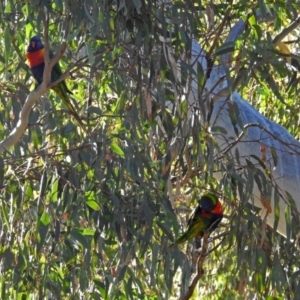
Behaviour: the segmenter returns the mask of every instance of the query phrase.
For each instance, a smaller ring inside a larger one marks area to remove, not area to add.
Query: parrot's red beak
[[[31,41],[31,43],[30,43],[32,48],[35,48],[36,44],[36,42],[35,41]]]

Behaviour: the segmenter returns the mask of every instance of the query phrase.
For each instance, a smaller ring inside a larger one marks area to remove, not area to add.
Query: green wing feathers
[[[66,106],[72,114],[82,128],[84,129],[84,124],[80,118],[71,102],[68,94],[72,94],[72,92],[68,89],[65,81],[61,81],[56,85],[52,87],[52,88],[61,99]],[[59,64],[58,63],[53,67],[51,75],[51,81],[53,82],[59,79],[62,74],[62,71]]]
[[[201,219],[202,218],[197,218],[189,225],[187,229],[183,234],[183,235],[178,238],[175,242],[176,244],[180,244],[185,242],[191,239],[202,236],[204,231],[209,227],[209,220]]]
[[[84,124],[78,115],[70,101],[70,99],[68,95],[68,90],[66,85],[64,81],[61,82],[51,88],[55,91],[55,92],[61,99],[65,105],[69,110],[72,114],[81,127],[84,129]]]

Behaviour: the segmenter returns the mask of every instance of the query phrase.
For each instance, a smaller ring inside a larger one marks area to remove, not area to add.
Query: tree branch
[[[204,233],[202,241],[202,246],[200,255],[197,262],[197,273],[195,277],[193,279],[189,287],[188,288],[187,293],[179,300],[186,300],[190,299],[193,294],[194,291],[197,284],[201,278],[204,274],[203,266],[205,258],[207,257],[208,243],[208,238],[210,231],[208,230],[207,229]]]
[[[9,135],[6,139],[0,142],[0,153],[2,153],[18,142],[25,131],[27,127],[29,114],[34,104],[38,98],[39,98],[48,91],[48,89],[45,84],[45,82],[42,83],[42,84],[38,86],[38,88],[30,93],[27,97],[25,103],[21,112],[20,113],[19,120],[16,126]]]

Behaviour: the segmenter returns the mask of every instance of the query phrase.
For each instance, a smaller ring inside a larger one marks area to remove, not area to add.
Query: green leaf
[[[81,245],[88,250],[89,246],[87,242],[87,241],[83,235],[80,231],[79,229],[72,229],[70,233],[69,238],[74,247],[79,250],[80,248],[79,246]]]
[[[122,149],[114,142],[113,141],[110,145],[112,151],[117,154],[123,158],[124,158],[125,155]]]
[[[219,126],[215,126],[211,128],[211,131],[216,133],[227,134],[227,130],[223,127]]]
[[[46,227],[50,222],[50,218],[49,214],[45,211],[44,211],[40,219],[40,220]]]
[[[45,168],[42,174],[40,185],[39,196],[38,202],[40,202],[43,196],[45,195],[47,186],[48,178],[46,169]]]
[[[102,115],[102,112],[100,108],[95,106],[89,106],[87,110],[87,112],[91,113],[92,114]]]
[[[5,59],[7,64],[9,59],[10,58],[11,48],[11,33],[9,27],[10,26],[6,26],[4,33],[5,52]]]
[[[4,187],[3,186],[4,174],[4,161],[2,157],[0,155],[0,188]]]
[[[224,54],[234,51],[235,43],[236,42],[227,42],[216,48],[214,55],[218,56]]]
[[[99,211],[100,210],[100,206],[99,205],[96,201],[90,200],[86,202],[89,207],[96,211]]]
[[[274,215],[275,215],[273,228],[275,229],[273,230],[277,230],[279,222],[281,212],[280,211],[280,196],[277,190],[275,190],[274,197],[274,210],[275,208]]]
[[[278,158],[276,150],[274,147],[270,147],[271,154],[273,159],[274,167],[276,167],[278,162]]]
[[[11,1],[7,1],[5,4],[5,8],[4,13],[7,14],[11,13],[12,12],[11,7]]]
[[[79,228],[78,230],[82,235],[87,236],[94,236],[95,232],[95,230],[84,228]]]
[[[197,59],[197,66],[198,82],[198,86],[200,87],[204,84],[205,80],[205,77],[203,68],[200,62]]]
[[[90,64],[93,65],[95,61],[94,55],[93,54],[93,50],[90,44],[88,43],[85,44],[87,50],[89,61]]]
[[[258,24],[257,23],[256,15],[254,14],[248,18],[248,21],[251,26]]]
[[[142,6],[141,0],[133,0],[133,2],[138,14],[141,14],[141,10],[140,10]]]
[[[40,252],[44,246],[44,244],[46,240],[47,232],[48,234],[49,225],[45,225],[41,222],[38,222],[38,230],[39,236],[37,244],[37,248],[36,252],[39,253],[41,253]]]

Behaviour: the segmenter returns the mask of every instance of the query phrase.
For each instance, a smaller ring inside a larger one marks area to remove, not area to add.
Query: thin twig
[[[233,1],[231,0],[226,11],[225,12],[224,16],[220,25],[217,33],[216,34],[215,38],[210,49],[209,50],[206,56],[210,58],[213,52],[216,47],[222,33],[225,25],[228,20],[229,15],[232,9],[231,5]]]

